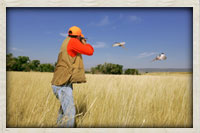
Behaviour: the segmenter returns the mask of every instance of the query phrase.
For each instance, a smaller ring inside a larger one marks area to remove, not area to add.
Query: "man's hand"
[[[81,42],[84,44],[86,44],[86,39],[82,38],[84,39],[81,39]]]

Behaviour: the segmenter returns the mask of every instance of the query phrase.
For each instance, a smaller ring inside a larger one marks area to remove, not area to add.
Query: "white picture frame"
[[[100,0],[97,1],[93,0],[0,0],[0,132],[4,132],[8,133],[13,132],[33,132],[31,133],[40,132],[82,132],[80,133],[87,132],[127,132],[150,133],[159,132],[164,132],[171,133],[178,132],[182,133],[191,132],[195,133],[200,132],[200,124],[199,126],[200,120],[200,15],[199,0],[108,0],[104,1]],[[193,128],[6,128],[6,8],[8,7],[192,7],[193,9]]]

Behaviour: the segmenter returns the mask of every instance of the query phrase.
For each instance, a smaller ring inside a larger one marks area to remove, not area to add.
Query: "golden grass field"
[[[148,74],[135,76],[125,75],[96,75],[88,74],[86,75],[87,83],[81,84],[74,84],[74,89],[73,91],[75,104],[77,109],[76,122],[76,127],[192,127],[193,116],[192,89],[192,74],[186,73],[150,73]],[[56,127],[56,120],[60,104],[54,95],[51,86],[51,80],[54,73],[28,72],[7,72],[7,103],[6,120],[7,127]]]

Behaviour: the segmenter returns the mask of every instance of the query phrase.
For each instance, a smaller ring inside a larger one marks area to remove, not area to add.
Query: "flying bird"
[[[121,46],[119,47],[126,48],[124,47],[125,43],[126,42],[116,42],[116,43],[112,45],[112,47]]]
[[[152,62],[157,60],[161,61],[162,60],[166,60],[167,58],[165,54],[163,53],[159,54],[155,59],[154,58]]]

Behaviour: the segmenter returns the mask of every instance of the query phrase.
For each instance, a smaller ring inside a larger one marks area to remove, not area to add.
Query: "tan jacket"
[[[78,53],[75,57],[71,57],[68,53],[67,50],[67,46],[70,39],[70,37],[67,37],[64,41],[60,49],[60,51],[58,57],[57,64],[55,68],[53,78],[51,83],[54,85],[58,85],[59,86],[63,85],[67,83],[81,83],[86,82],[84,67],[83,62],[82,55]]]

